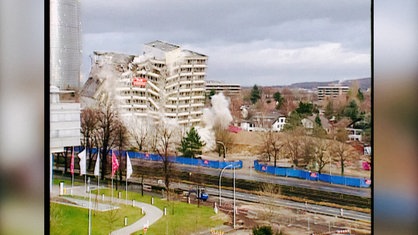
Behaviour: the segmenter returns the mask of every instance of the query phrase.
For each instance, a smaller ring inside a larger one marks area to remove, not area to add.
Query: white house
[[[279,132],[283,130],[284,126],[286,123],[286,117],[284,115],[280,115],[273,123],[272,125],[272,129],[273,131],[277,131]]]
[[[302,125],[306,128],[306,129],[311,130],[315,127],[316,121],[315,123],[316,115],[312,115],[301,120]],[[328,133],[330,133],[332,127],[328,119],[322,115],[319,115],[319,116],[321,123],[322,128]]]
[[[268,114],[267,115],[260,113],[253,115],[249,120],[245,120],[241,122],[240,126],[243,130],[248,131],[265,131],[271,129],[274,131],[279,131],[283,130],[283,128],[286,122],[286,118],[284,115],[276,113]]]
[[[363,130],[359,129],[351,128],[346,128],[346,129],[348,133],[348,139],[350,140],[354,140],[352,141],[356,140],[361,142],[362,140],[362,136]]]

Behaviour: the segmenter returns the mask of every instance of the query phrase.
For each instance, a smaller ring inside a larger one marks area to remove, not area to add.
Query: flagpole
[[[88,218],[89,216],[88,231],[88,235],[91,235],[91,221],[92,223],[91,219],[92,221],[91,214],[91,196],[90,181],[90,177],[88,181],[89,185],[89,191],[88,189],[89,193],[89,213]]]
[[[127,151],[126,153],[126,176],[125,174],[126,182],[126,202],[128,205],[128,194],[127,189],[128,179],[131,177],[133,169],[132,171],[132,165]]]
[[[98,176],[97,180],[98,186],[97,194],[99,197],[100,192],[99,194],[99,188],[100,174],[100,157],[99,152],[100,154],[100,149],[98,146],[97,151],[96,164],[97,165],[98,164],[97,175]],[[95,172],[96,170],[96,166],[95,167]],[[98,163],[97,162],[98,161],[99,161]]]
[[[71,191],[71,196],[72,194],[72,193],[74,185],[74,145],[72,148],[72,153],[71,157],[72,165],[73,169],[72,167],[72,182],[71,186],[72,184]]]
[[[111,178],[111,201],[113,204],[113,149],[112,151],[112,163]]]
[[[126,204],[128,204],[128,200],[127,187],[127,177],[126,179]]]
[[[87,173],[86,166],[87,168],[86,164],[87,156],[87,147],[86,145],[84,150],[85,152],[85,156],[83,162],[84,160],[84,165],[86,173]],[[85,175],[85,189],[86,193],[88,191],[87,188],[88,190],[87,185],[87,174],[83,174]]]
[[[128,198],[127,193],[127,184],[128,176],[127,178],[128,168],[128,160],[127,162],[128,158],[128,154],[127,156],[126,154],[126,172],[125,176],[126,186],[126,191],[125,189],[126,193],[126,204],[128,204],[128,201],[127,196]],[[125,153],[127,154],[127,152]]]
[[[99,195],[99,185],[100,175],[98,175],[97,182],[97,187],[98,185],[97,190],[97,195]]]

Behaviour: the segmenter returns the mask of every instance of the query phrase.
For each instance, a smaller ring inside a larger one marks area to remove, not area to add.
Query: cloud
[[[323,0],[319,1],[305,0],[295,2],[290,0],[268,1],[255,1],[244,0],[239,2],[203,0],[197,1],[146,0],[136,1],[132,0],[122,1],[92,1],[82,2],[83,36],[83,71],[87,74],[90,64],[88,54],[95,50],[122,52],[130,54],[140,54],[144,43],[158,39],[179,45],[185,48],[205,54],[209,56],[208,74],[207,79],[251,85],[254,79],[264,84],[277,85],[293,80],[301,81],[315,79],[320,80],[363,77],[370,76],[370,32],[370,2],[361,0],[353,1],[341,1]]]
[[[338,43],[321,42],[309,43],[288,43],[265,41],[256,41],[258,42],[243,43],[226,46],[219,45],[196,49],[205,53],[210,53],[208,69],[208,80],[222,80],[227,78],[227,82],[238,83],[248,87],[256,83],[260,85],[269,85],[290,84],[295,82],[299,82],[317,80],[333,80],[343,78],[357,78],[370,74],[370,54],[366,53],[359,53],[348,50]]]

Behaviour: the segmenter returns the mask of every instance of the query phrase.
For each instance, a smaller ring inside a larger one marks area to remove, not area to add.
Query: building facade
[[[50,0],[50,72],[50,85],[56,86],[61,90],[69,89],[72,90],[77,90],[80,88],[81,56],[81,34],[80,11],[80,0]]]
[[[80,132],[81,127],[80,112],[80,103],[76,103],[75,101],[61,101],[59,95],[65,93],[65,91],[60,91],[57,87],[51,86],[50,91],[50,153],[55,153],[64,152],[64,147],[80,146],[81,133]]]
[[[323,100],[328,97],[329,98],[335,98],[342,95],[347,93],[349,91],[349,87],[347,86],[343,86],[340,84],[331,84],[327,86],[318,86],[317,90],[318,96],[318,100]]]
[[[95,71],[86,82],[83,95],[98,99],[98,92],[114,92],[117,105],[120,115],[127,118],[151,118],[157,121],[161,116],[175,120],[182,126],[193,126],[199,124],[202,118],[205,99],[205,80],[208,57],[192,51],[183,49],[176,45],[160,41],[154,41],[144,45],[143,53],[138,56],[122,56],[116,61],[112,53],[96,53],[92,58],[92,71]],[[104,68],[112,71],[103,73]]]

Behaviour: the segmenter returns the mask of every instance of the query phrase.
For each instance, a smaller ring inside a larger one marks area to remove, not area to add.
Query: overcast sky
[[[82,72],[85,80],[90,69],[90,56],[93,51],[116,52],[137,55],[142,53],[143,44],[156,40],[165,41],[209,56],[206,80],[216,80],[228,83],[237,83],[243,86],[262,85],[286,85],[298,82],[343,80],[370,77],[371,72],[370,53],[371,42],[370,9],[370,1],[364,0],[252,0],[182,0],[126,0],[122,1],[112,0],[90,0],[81,2],[83,59]]]

